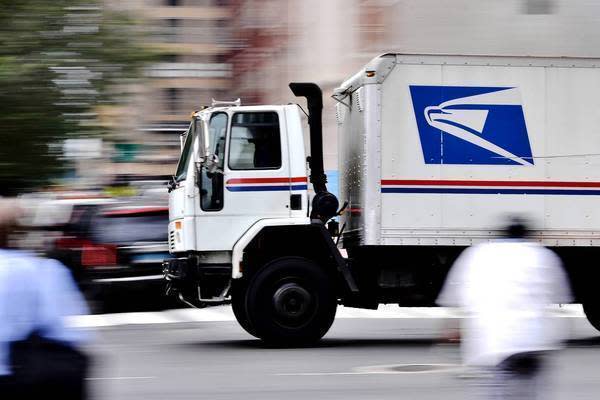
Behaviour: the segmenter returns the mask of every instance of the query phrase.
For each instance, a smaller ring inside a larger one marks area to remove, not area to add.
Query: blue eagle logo
[[[514,87],[473,87],[451,86],[421,86],[409,85],[424,158],[426,164],[516,165],[529,166],[534,164],[519,91]]]

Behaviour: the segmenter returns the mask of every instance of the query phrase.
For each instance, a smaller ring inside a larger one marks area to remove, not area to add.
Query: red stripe
[[[472,180],[390,180],[386,179],[381,181],[382,185],[422,186],[436,185],[441,186],[497,186],[520,187],[568,187],[591,188],[600,188],[600,182],[579,182],[557,181],[494,181]]]
[[[278,177],[276,178],[234,178],[227,180],[226,184],[243,184],[248,183],[248,184],[271,183],[284,183],[307,182],[307,177]]]

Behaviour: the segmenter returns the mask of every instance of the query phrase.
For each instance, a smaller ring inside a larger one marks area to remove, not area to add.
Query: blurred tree
[[[43,185],[64,173],[65,161],[62,155],[62,144],[65,138],[102,134],[104,130],[98,122],[97,113],[99,109],[125,101],[132,82],[140,76],[143,67],[153,56],[141,46],[136,25],[129,16],[107,10],[100,0],[0,0],[0,195],[13,194]]]

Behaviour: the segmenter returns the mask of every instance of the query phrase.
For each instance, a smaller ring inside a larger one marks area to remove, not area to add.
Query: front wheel
[[[291,346],[305,345],[314,343],[327,333],[334,320],[337,306],[337,302],[334,285],[329,275],[315,263],[307,259],[296,257],[289,257],[275,260],[266,265],[254,276],[250,282],[246,299],[246,308],[248,319],[257,336],[269,344]]]
[[[234,281],[232,285],[232,291],[231,300],[232,310],[236,319],[242,328],[247,332],[253,336],[258,337],[255,330],[249,321],[246,309],[247,285],[242,282]]]

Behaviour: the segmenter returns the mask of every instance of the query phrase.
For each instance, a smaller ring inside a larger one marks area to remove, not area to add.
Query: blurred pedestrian
[[[85,398],[85,378],[88,362],[87,357],[77,348],[85,339],[83,333],[66,325],[65,316],[87,314],[87,307],[68,270],[57,261],[38,257],[8,247],[9,237],[16,224],[20,211],[16,202],[0,199],[0,399],[16,399],[43,398],[64,400]]]
[[[559,258],[550,250],[537,243],[527,240],[527,227],[523,221],[513,220],[506,230],[507,238],[473,246],[465,250],[456,261],[451,270],[437,302],[444,306],[462,307],[466,314],[461,324],[461,347],[464,364],[478,369],[483,379],[482,387],[489,399],[527,399],[546,398],[541,393],[544,368],[547,362],[547,354],[558,347],[556,332],[550,325],[551,321],[548,315],[548,305],[572,301],[570,287]]]

